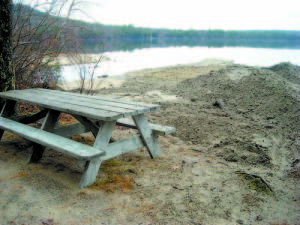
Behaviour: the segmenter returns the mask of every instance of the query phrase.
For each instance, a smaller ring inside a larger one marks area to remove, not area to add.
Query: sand
[[[299,67],[288,63],[282,63],[269,68],[262,68],[239,65],[222,60],[208,59],[200,63],[132,72],[121,82],[116,85],[101,86],[93,93],[114,97],[161,104],[162,108],[160,112],[147,114],[150,121],[177,127],[176,135],[158,138],[163,156],[152,160],[145,149],[122,156],[102,164],[96,185],[83,190],[77,187],[82,172],[73,158],[69,158],[49,149],[40,163],[27,165],[26,161],[29,153],[28,144],[25,140],[14,140],[15,136],[6,134],[4,143],[0,144],[0,224],[296,224],[300,224],[299,163],[300,132]],[[130,135],[130,131],[123,129],[114,133],[114,137],[118,138]]]

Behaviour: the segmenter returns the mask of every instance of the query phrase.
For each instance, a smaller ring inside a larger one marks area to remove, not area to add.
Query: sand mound
[[[182,81],[171,92],[187,101],[163,104],[164,114],[161,118],[153,118],[161,123],[174,124],[177,128],[177,136],[198,146],[206,146],[208,150],[230,162],[240,162],[250,165],[259,164],[263,166],[279,165],[288,157],[293,158],[294,152],[292,145],[297,138],[297,134],[300,122],[298,114],[300,107],[300,101],[296,98],[295,91],[291,89],[289,80],[297,79],[298,68],[290,64],[280,64],[267,69],[257,68],[239,65],[230,65],[219,70],[213,71],[206,75]],[[293,71],[290,75],[282,71]]]
[[[292,64],[288,62],[285,62],[274,65],[266,69],[270,69],[270,70],[275,72],[279,75],[294,83],[300,84],[300,67]]]
[[[173,91],[175,94],[191,101],[186,104],[175,105],[173,109],[184,113],[180,120],[174,118],[174,123],[183,125],[182,123],[187,123],[191,129],[184,132],[179,131],[179,135],[187,140],[191,140],[195,143],[202,143],[206,138],[204,132],[195,132],[195,129],[199,129],[203,124],[207,124],[203,130],[211,130],[208,128],[217,126],[209,126],[209,123],[218,124],[221,116],[222,121],[219,127],[226,130],[231,130],[230,134],[236,130],[234,127],[237,119],[242,121],[249,120],[263,129],[278,129],[286,135],[292,136],[293,130],[295,130],[299,122],[294,118],[299,108],[299,99],[295,98],[295,94],[290,88],[287,79],[269,69],[262,69],[236,65],[238,66],[229,66],[223,69],[211,72],[205,76],[200,76],[180,82]],[[236,74],[243,70],[243,75],[239,77],[239,80],[233,79],[227,74],[232,74],[232,70]],[[214,106],[216,100],[222,100],[224,103],[224,108]],[[207,133],[215,133],[211,131]]]

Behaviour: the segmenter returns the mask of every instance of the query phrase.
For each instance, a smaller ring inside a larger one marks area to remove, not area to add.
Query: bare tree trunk
[[[13,78],[14,77],[12,61],[12,43],[11,39],[12,35],[12,0],[1,0],[0,3],[0,91],[6,91],[13,88]]]

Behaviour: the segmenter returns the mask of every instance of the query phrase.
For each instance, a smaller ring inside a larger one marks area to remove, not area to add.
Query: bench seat
[[[42,130],[25,125],[21,123],[10,120],[0,116],[0,129],[2,129],[18,135],[23,137],[31,141],[53,149],[80,159],[90,160],[96,157],[100,156],[105,155],[105,151],[100,150],[90,146],[86,145],[80,143]]]
[[[152,131],[156,134],[159,135],[166,135],[177,132],[176,131],[176,129],[174,127],[158,125],[156,124],[149,123],[150,126]],[[137,128],[133,120],[125,118],[124,118],[117,120],[117,125],[128,127],[133,129],[137,129]]]

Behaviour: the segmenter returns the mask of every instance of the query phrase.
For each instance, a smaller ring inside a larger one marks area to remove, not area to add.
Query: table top
[[[3,92],[0,92],[0,98],[12,100],[25,102],[35,104],[42,107],[59,111],[71,114],[83,116],[89,118],[103,120],[107,121],[114,120],[125,117],[132,116],[158,110],[161,109],[159,105],[137,102],[99,96],[92,96],[60,91],[55,90],[43,89],[26,89],[24,90],[19,90]]]

